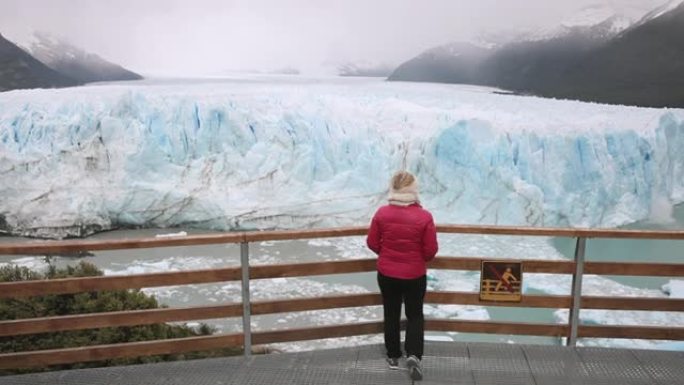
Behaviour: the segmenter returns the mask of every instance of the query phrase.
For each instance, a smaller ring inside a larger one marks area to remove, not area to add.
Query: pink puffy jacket
[[[377,266],[379,272],[385,276],[402,279],[413,279],[418,278],[426,274],[426,263],[434,258],[438,250],[436,231],[432,215],[418,204],[413,204],[408,206],[387,205],[379,208],[373,218],[367,236],[367,244],[369,248],[379,255]]]

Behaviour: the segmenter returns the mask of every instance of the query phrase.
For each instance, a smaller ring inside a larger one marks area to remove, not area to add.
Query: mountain
[[[562,24],[559,28],[528,36],[516,42],[473,49],[464,49],[464,44],[453,44],[432,49],[400,65],[388,80],[428,81],[485,85],[508,89],[513,91],[550,97],[569,98],[590,101],[658,107],[668,106],[677,107],[684,106],[681,83],[684,73],[680,63],[684,63],[684,21],[682,0],[675,0],[645,14],[640,20],[634,22],[636,11],[632,11],[629,18],[592,8],[584,11],[581,16]]]
[[[395,67],[384,63],[383,64],[368,62],[351,62],[337,66],[337,72],[339,76],[348,76],[371,77],[388,77],[393,71]]]
[[[388,78],[388,80],[416,81],[423,82],[468,83],[480,84],[482,80],[479,71],[479,65],[495,51],[469,43],[456,42],[431,49],[397,67]]]
[[[138,80],[143,78],[140,75],[108,61],[95,54],[87,52],[65,41],[53,37],[44,33],[34,33],[34,39],[28,48],[29,52],[36,58],[54,70],[70,77],[84,83],[104,81]]]
[[[646,23],[647,22],[657,18],[668,12],[672,11],[681,6],[684,1],[682,0],[671,0],[655,8],[644,16],[639,21],[639,22],[634,25],[638,26]]]
[[[605,42],[617,34],[622,20],[620,16],[606,18],[597,24],[592,25],[580,24],[565,24],[555,29],[538,31],[534,33],[522,33],[514,40],[503,43],[490,43],[483,41],[472,43],[457,42],[433,48],[402,64],[389,76],[388,80],[482,84],[518,90],[522,88],[542,72],[544,77],[556,75],[545,73],[544,68],[560,68],[567,62],[575,58],[577,52],[585,52]]]
[[[615,36],[635,23],[650,11],[656,7],[653,1],[643,0],[641,6],[633,6],[629,7],[624,5],[618,6],[604,0],[599,3],[587,5],[563,20],[559,25],[549,28],[544,28],[520,33],[517,40],[522,41],[548,40],[561,37],[570,34],[584,31],[585,34],[589,32],[594,34],[596,38],[602,38],[607,39]]]
[[[620,17],[610,17],[595,25],[584,25],[566,26],[561,29],[562,33],[555,34],[545,39],[510,43],[493,51],[478,66],[481,81],[493,86],[524,92],[533,93],[541,87],[549,83],[554,83],[563,77],[563,73],[575,65],[583,56],[607,43],[617,32],[616,23],[620,22]]]
[[[684,107],[684,2],[680,1],[667,4],[663,9],[658,9],[604,45],[587,53],[563,74],[564,76],[555,82],[535,87],[534,91],[540,95],[567,98],[573,98],[600,102],[657,107]]]
[[[36,88],[49,88],[74,86],[81,83],[74,79],[59,73],[48,67],[11,42],[0,35],[0,92],[13,89]]]

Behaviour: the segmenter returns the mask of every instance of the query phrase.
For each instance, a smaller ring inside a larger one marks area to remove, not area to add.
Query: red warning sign
[[[487,301],[504,301],[519,302],[522,298],[522,262],[514,261],[483,261],[481,268],[480,300]]]

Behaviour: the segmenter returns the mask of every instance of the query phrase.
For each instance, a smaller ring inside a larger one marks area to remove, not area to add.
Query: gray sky
[[[44,31],[63,38],[86,50],[145,74],[205,75],[218,74],[231,70],[273,70],[288,67],[297,68],[306,73],[319,73],[325,69],[347,61],[398,64],[433,46],[453,41],[472,39],[480,34],[522,29],[547,28],[556,25],[588,5],[601,4],[616,8],[646,8],[658,5],[667,0],[0,0],[0,33],[16,42],[25,43],[33,30]]]

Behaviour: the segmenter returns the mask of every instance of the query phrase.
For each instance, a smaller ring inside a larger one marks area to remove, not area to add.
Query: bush
[[[153,296],[148,295],[137,289],[90,292],[74,294],[51,295],[22,298],[0,299],[0,320],[8,320],[115,311],[153,309],[161,307]],[[205,323],[196,329],[183,325],[162,324],[158,324],[127,327],[116,327],[14,336],[0,338],[0,353],[4,353],[98,345],[210,335],[215,331]],[[134,364],[234,355],[241,353],[240,348],[227,348],[211,351],[114,359],[103,361],[60,365],[47,368],[0,371],[0,374],[13,374],[37,371],[71,369]],[[0,267],[0,282],[14,282],[31,280],[102,276],[103,272],[91,263],[81,262],[76,266],[58,269],[48,260],[48,270],[41,274],[24,267],[10,266]]]

